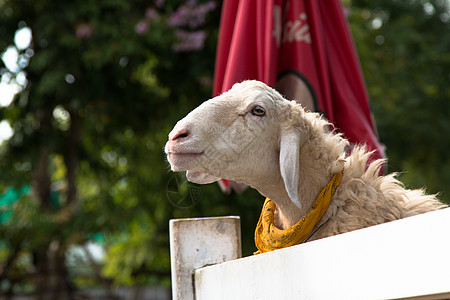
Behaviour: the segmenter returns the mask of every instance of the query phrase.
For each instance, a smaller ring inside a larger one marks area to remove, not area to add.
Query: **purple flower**
[[[170,16],[168,23],[170,27],[181,27],[188,26],[193,29],[205,24],[206,15],[217,7],[216,1],[209,1],[202,4],[198,4],[196,0],[189,0]]]
[[[81,23],[83,24],[80,24],[76,27],[75,34],[78,39],[84,39],[88,38],[92,35],[93,29],[91,25],[86,23]]]
[[[149,25],[148,21],[144,20],[141,20],[141,21],[137,23],[134,29],[136,33],[142,35],[149,31]]]
[[[155,0],[153,1],[156,6],[156,7],[161,8],[163,7],[165,0]]]
[[[156,20],[159,18],[159,14],[158,13],[155,9],[151,8],[147,8],[145,15],[145,17],[146,19],[151,21]]]
[[[174,52],[183,52],[201,50],[204,46],[204,42],[207,36],[206,32],[202,30],[191,32],[183,30],[176,30],[175,33],[178,39],[178,43],[174,44],[172,48]]]

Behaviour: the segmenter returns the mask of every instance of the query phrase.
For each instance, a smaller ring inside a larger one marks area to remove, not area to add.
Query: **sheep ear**
[[[206,184],[214,182],[220,180],[220,178],[214,176],[206,173],[195,171],[190,171],[188,170],[186,174],[188,181],[199,184]]]
[[[298,196],[299,167],[300,138],[298,134],[292,130],[289,130],[281,135],[280,148],[280,167],[281,175],[284,181],[286,190],[292,202],[300,208],[301,206]]]

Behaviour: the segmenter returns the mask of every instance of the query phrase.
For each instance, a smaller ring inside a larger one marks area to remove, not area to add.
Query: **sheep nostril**
[[[190,134],[189,130],[185,129],[182,129],[177,131],[169,138],[171,142],[172,141],[173,141],[185,138],[187,138]]]

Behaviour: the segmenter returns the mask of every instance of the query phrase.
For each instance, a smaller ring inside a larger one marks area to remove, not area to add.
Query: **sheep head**
[[[247,184],[259,190],[264,186],[283,182],[287,194],[293,203],[300,207],[298,193],[299,171],[299,159],[302,131],[307,131],[306,126],[303,130],[301,124],[302,119],[300,115],[307,114],[293,101],[287,101],[275,90],[258,81],[246,81],[234,85],[228,92],[207,101],[202,104],[177,123],[170,133],[165,149],[172,171],[187,171],[187,180],[201,184],[210,183],[223,178]],[[292,126],[292,120],[300,124]]]

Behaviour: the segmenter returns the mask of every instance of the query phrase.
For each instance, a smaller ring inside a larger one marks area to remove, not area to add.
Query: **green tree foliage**
[[[387,147],[390,170],[403,172],[401,178],[408,186],[417,187],[426,186],[429,192],[441,193],[440,198],[450,204],[450,189],[447,183],[450,179],[450,158],[448,151],[450,144],[450,120],[449,116],[450,106],[449,100],[450,96],[450,5],[448,1],[441,0],[427,1],[404,1],[382,0],[374,1],[352,0],[350,20],[371,98],[371,105],[376,117],[380,138]]]
[[[140,284],[168,277],[168,220],[173,217],[207,215],[206,211],[214,213],[213,204],[203,201],[196,205],[184,206],[170,200],[166,190],[174,175],[170,174],[162,151],[167,135],[175,121],[210,95],[219,15],[218,3],[210,1],[133,1],[117,0],[60,2],[56,1],[0,1],[1,49],[14,45],[14,33],[23,27],[32,30],[32,43],[28,49],[16,49],[24,62],[16,71],[2,67],[2,76],[13,80],[26,71],[27,83],[11,104],[1,109],[2,118],[8,120],[14,130],[14,136],[2,145],[1,170],[10,170],[0,175],[1,187],[33,185],[33,193],[6,207],[14,216],[0,226],[3,254],[0,278],[6,287],[13,289],[38,274],[44,279],[33,280],[34,292],[41,295],[56,288],[46,285],[45,275],[57,274],[61,281],[58,285],[70,293],[72,280],[64,269],[64,255],[71,245],[82,245],[88,240],[100,236],[108,251],[103,272],[96,275],[108,277],[118,284]],[[34,273],[29,267],[17,269],[19,261],[27,256],[34,266]],[[214,210],[220,215],[228,211],[221,205]],[[51,196],[56,190],[59,194],[55,202]],[[202,198],[209,199],[208,192],[202,191]]]
[[[119,0],[60,1],[54,0],[0,0],[0,49],[14,48],[18,52],[17,68],[9,68],[0,60],[1,80],[21,83],[21,91],[8,106],[0,107],[0,118],[10,123],[15,134],[0,146],[0,192],[22,195],[18,201],[0,205],[0,292],[31,291],[40,296],[56,289],[45,282],[45,276],[58,275],[60,289],[69,295],[78,286],[101,285],[108,289],[112,284],[169,284],[168,219],[173,218],[226,215],[241,215],[244,256],[255,251],[252,238],[263,200],[257,192],[248,189],[243,195],[222,195],[217,185],[198,186],[187,182],[183,175],[170,173],[162,149],[175,122],[211,95],[215,54],[221,3],[212,1],[174,0],[135,1]],[[387,146],[390,167],[396,171],[409,170],[403,177],[408,184],[416,187],[427,185],[431,191],[444,190],[443,197],[448,200],[445,182],[450,178],[447,153],[449,126],[448,114],[449,46],[449,9],[445,1],[353,0],[349,5],[349,18],[359,51],[382,140]],[[100,271],[93,267],[94,278],[83,277],[73,268],[67,268],[66,254],[72,245],[84,245],[88,240],[103,244],[107,252]],[[14,43],[15,33],[26,27],[32,31],[32,44],[23,49]],[[52,294],[56,298],[62,298],[62,294]]]

